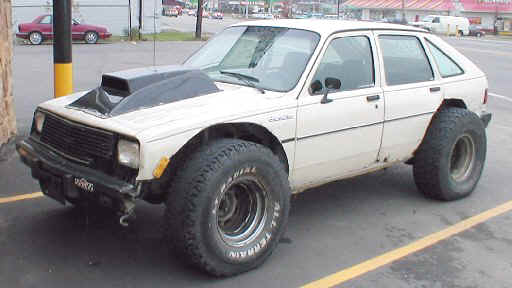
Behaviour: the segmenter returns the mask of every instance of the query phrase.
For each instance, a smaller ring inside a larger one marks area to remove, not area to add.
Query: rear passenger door
[[[431,64],[426,52],[424,40],[413,32],[392,31],[386,32],[376,32],[376,41],[379,48],[382,71],[384,96],[385,100],[385,111],[384,128],[379,160],[385,162],[401,161],[409,158],[421,142],[432,117],[441,103],[443,98],[441,83],[436,78]]]

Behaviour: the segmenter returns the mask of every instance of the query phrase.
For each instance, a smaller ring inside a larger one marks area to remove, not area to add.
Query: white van
[[[468,19],[464,17],[449,16],[437,15],[428,15],[419,22],[415,22],[411,23],[413,26],[422,27],[435,33],[455,35],[463,36],[469,34],[469,26],[470,24]]]

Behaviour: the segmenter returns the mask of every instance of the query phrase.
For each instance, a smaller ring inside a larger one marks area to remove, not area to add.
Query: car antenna
[[[153,26],[154,30],[153,33],[153,68],[156,72],[156,16],[157,18],[156,9],[157,2],[158,1],[154,0],[153,13]]]

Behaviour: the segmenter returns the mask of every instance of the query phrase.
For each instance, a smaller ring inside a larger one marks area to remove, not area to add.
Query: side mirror
[[[325,84],[326,90],[325,88],[324,94],[321,100],[321,103],[324,104],[329,103],[333,101],[332,99],[327,98],[329,92],[332,92],[340,89],[341,87],[341,82],[339,79],[330,77],[327,77],[325,80]]]
[[[341,87],[341,82],[339,79],[330,77],[327,77],[325,80],[325,86],[326,86],[328,90],[339,90]]]
[[[315,81],[311,83],[309,90],[310,94],[314,94],[321,91],[323,88],[323,86],[320,80],[315,80]]]

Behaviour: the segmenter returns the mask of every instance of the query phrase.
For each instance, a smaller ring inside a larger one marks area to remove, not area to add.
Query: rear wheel
[[[33,45],[40,45],[43,41],[43,37],[42,33],[38,32],[39,31],[35,31],[30,33],[28,39],[29,37],[29,42]]]
[[[461,108],[449,108],[438,111],[435,115],[422,143],[416,152],[413,169],[414,177],[417,187],[428,197],[441,200],[453,200],[465,197],[472,193],[480,178],[486,157],[486,135],[483,123],[475,113]]]
[[[172,191],[169,192],[164,220],[166,236],[174,252],[192,265],[212,275],[221,276],[235,275],[255,268],[261,264],[269,257],[284,231],[288,216],[290,192],[288,177],[280,160],[267,148],[259,144],[233,139],[224,139],[210,144],[193,155],[176,176]]]
[[[85,33],[84,37],[84,41],[88,44],[93,44],[97,43],[99,37],[97,33],[93,31],[89,31]]]

